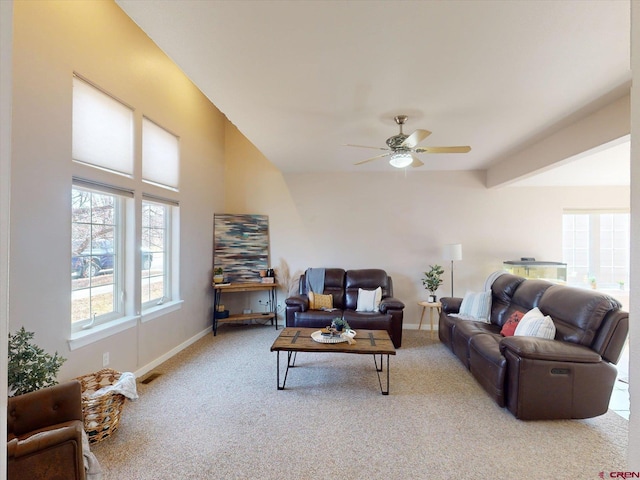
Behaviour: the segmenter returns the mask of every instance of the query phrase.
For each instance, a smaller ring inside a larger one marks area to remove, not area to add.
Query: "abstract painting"
[[[259,271],[269,269],[269,243],[268,216],[264,215],[234,214],[214,214],[214,268],[220,267],[224,269],[225,282],[235,283],[260,282]]]

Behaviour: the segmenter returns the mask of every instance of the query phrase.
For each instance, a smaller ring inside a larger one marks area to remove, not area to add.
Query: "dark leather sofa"
[[[81,398],[81,384],[77,380],[8,398],[7,477],[10,480],[66,479],[85,480],[85,473],[82,445],[83,417]]]
[[[492,299],[490,323],[463,320],[449,315],[459,311],[462,298],[442,298],[442,310],[439,320],[439,339],[450,348],[497,404],[508,409],[517,418],[526,420],[547,419],[577,419],[594,417],[606,413],[617,374],[614,364],[618,363],[628,332],[628,314],[615,299],[595,291],[554,284],[543,280],[526,279],[510,274],[502,274],[491,285]],[[551,317],[556,328],[555,339],[519,336],[504,337],[499,333],[502,327],[515,310],[524,313],[537,306],[543,314]]]
[[[338,268],[326,268],[324,279],[324,294],[332,294],[335,311],[310,310],[306,281],[306,272],[300,276],[298,295],[293,296],[286,299],[286,327],[300,327],[321,328],[330,324],[333,319],[337,317],[344,318],[354,330],[362,329],[387,330],[396,349],[401,347],[404,303],[393,297],[393,288],[392,279],[384,270],[376,269],[345,270]],[[382,299],[378,312],[356,312],[358,289],[372,290],[380,286],[382,290]]]

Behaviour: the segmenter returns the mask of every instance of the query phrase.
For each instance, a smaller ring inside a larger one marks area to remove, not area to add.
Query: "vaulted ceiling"
[[[384,148],[386,139],[399,132],[393,115],[409,115],[403,132],[408,134],[418,127],[433,133],[420,144],[426,146],[469,145],[473,148],[468,154],[421,154],[422,170],[455,170],[484,169],[511,156],[558,126],[628,93],[630,81],[630,4],[628,0],[584,1],[414,1],[328,0],[290,1],[116,0],[123,10],[157,43],[245,136],[283,172],[341,171],[383,171],[393,169],[384,158],[355,167],[354,163],[385,152],[344,146],[349,143]]]

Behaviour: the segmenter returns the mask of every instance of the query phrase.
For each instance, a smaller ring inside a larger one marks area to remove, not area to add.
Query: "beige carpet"
[[[222,325],[216,337],[209,335],[156,369],[162,375],[148,385],[138,384],[140,399],[126,404],[119,432],[92,448],[104,471],[104,480],[215,479],[502,479],[598,479],[600,472],[625,471],[628,421],[611,412],[591,420],[522,422],[489,398],[453,354],[423,331],[406,331],[403,346],[391,360],[391,395],[381,396],[372,357],[343,354],[298,354],[297,367],[290,370],[285,391],[276,390],[276,354],[268,351],[278,332],[273,327]]]

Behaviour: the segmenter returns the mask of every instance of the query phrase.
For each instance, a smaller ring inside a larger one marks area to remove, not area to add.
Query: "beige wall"
[[[212,258],[212,221],[214,210],[224,202],[224,131],[226,119],[125,14],[113,1],[74,2],[62,1],[17,1],[14,13],[14,35],[12,197],[10,332],[22,326],[36,332],[35,341],[48,351],[57,351],[68,359],[60,373],[61,380],[102,368],[102,352],[110,352],[111,368],[135,372],[210,326],[210,285]],[[181,249],[180,264],[181,293],[184,303],[181,309],[72,352],[66,344],[70,334],[70,196],[72,175],[94,178],[135,190],[138,205],[143,191],[180,200]],[[138,141],[142,115],[146,115],[180,137],[181,161],[180,194],[176,195],[143,184],[139,179],[115,178],[71,162],[71,119],[72,75],[75,71],[133,107]]]

